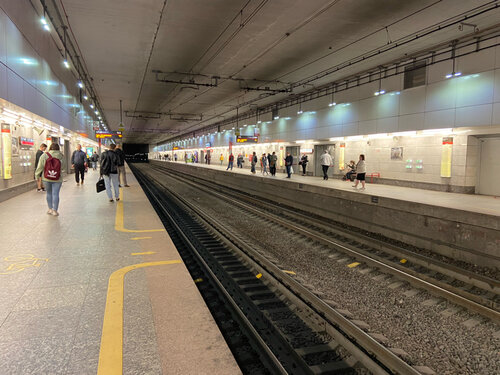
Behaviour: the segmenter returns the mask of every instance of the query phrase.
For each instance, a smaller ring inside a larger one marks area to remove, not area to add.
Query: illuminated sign
[[[1,123],[1,136],[0,143],[1,147],[0,174],[1,178],[6,179],[12,179],[12,138],[10,125],[6,123]]]
[[[30,138],[22,137],[23,136],[19,137],[19,143],[21,148],[24,149],[29,149],[33,147],[34,145],[34,139]]]
[[[175,146],[174,145],[173,150],[181,150],[182,148],[183,147]]]
[[[453,146],[453,137],[444,137],[442,140],[442,147],[441,164],[440,177],[451,177],[452,152]]]
[[[301,148],[300,151],[302,153],[313,153],[313,149],[309,148]]]
[[[258,143],[258,137],[256,136],[237,136],[236,139],[236,143]]]
[[[122,132],[120,131],[96,131],[96,138],[99,139],[104,139],[108,138],[111,139],[122,138]]]

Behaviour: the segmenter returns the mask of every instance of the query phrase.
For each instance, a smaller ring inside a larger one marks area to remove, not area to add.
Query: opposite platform
[[[60,217],[46,215],[47,208],[44,194],[29,192],[0,203],[0,224],[3,236],[0,252],[0,361],[2,374],[121,374],[121,363],[125,374],[239,374],[239,369],[220,332],[160,220],[132,174],[128,169],[129,188],[122,188],[120,203],[109,203],[105,192],[95,193],[95,183],[99,174],[89,171],[84,186],[76,186],[72,176],[67,176],[61,190]]]

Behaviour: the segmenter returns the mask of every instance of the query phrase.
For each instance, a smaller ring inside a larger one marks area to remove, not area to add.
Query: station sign
[[[300,151],[302,153],[307,153],[311,154],[313,153],[313,149],[311,148],[301,148]]]
[[[122,132],[120,131],[96,131],[96,138],[99,139],[113,139],[122,138]]]
[[[256,136],[237,136],[236,139],[236,143],[258,143],[258,137]]]
[[[212,143],[210,142],[209,142],[205,144],[206,149],[207,148],[211,148],[212,147]]]
[[[180,150],[184,148],[178,146],[174,146],[173,149],[174,150]]]

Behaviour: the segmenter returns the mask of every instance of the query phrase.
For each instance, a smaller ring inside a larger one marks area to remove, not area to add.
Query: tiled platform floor
[[[490,215],[500,216],[500,197],[442,192],[428,190],[394,186],[374,183],[367,183],[365,192],[358,190],[360,194],[367,194],[436,206],[456,209]],[[338,179],[331,178],[325,182],[322,177],[302,176],[296,173],[292,175],[291,180],[297,182],[325,187],[329,187],[340,190],[353,191],[352,183]],[[187,163],[194,167],[211,168],[221,170],[226,170],[227,162],[222,166],[218,163],[212,163],[212,165]],[[242,169],[236,168],[236,162],[232,172],[236,173],[250,174],[250,168],[244,168]],[[285,178],[286,174],[278,172],[274,178],[281,179]],[[257,170],[256,176],[262,176],[259,166]],[[176,163],[184,163],[182,160]],[[272,178],[270,175],[265,177]]]
[[[153,232],[133,232],[137,230],[162,229],[162,224],[129,170],[128,177],[131,187],[122,189],[123,229],[115,230],[118,203],[109,203],[104,192],[98,194],[94,191],[98,172],[89,171],[85,186],[77,186],[69,175],[61,190],[60,217],[46,215],[47,210],[44,193],[28,192],[0,204],[0,225],[2,237],[0,248],[0,371],[1,375],[14,374],[97,374],[102,328],[108,289],[108,280],[112,272],[123,267],[139,263],[181,259],[164,230]],[[124,284],[123,374],[238,374],[239,370],[219,331],[184,265],[180,263],[139,269],[127,273]],[[142,252],[154,252],[148,255],[131,255]]]

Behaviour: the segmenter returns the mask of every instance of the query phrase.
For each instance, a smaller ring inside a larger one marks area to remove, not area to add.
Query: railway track
[[[342,225],[337,225],[330,221],[326,222],[307,214],[266,201],[261,198],[257,199],[202,179],[195,179],[158,166],[151,166],[155,171],[168,174],[229,203],[264,220],[270,221],[280,226],[291,230],[336,252],[342,253],[356,261],[393,276],[418,288],[423,289],[437,297],[446,299],[453,303],[463,307],[470,311],[481,315],[496,323],[500,323],[500,281],[474,273],[470,271],[377,239],[362,233],[349,231]]]
[[[241,326],[245,326],[246,341],[252,344],[253,350],[261,360],[264,369],[243,372],[250,373],[328,374],[334,373],[351,374],[419,374],[418,370],[397,356],[393,350],[384,346],[283,271],[225,224],[212,218],[201,208],[191,204],[141,168],[131,167],[172,236],[182,240],[182,248],[190,248],[190,252],[181,250],[181,255],[187,259],[187,264],[196,263],[195,271],[210,279],[210,283],[224,299]],[[239,364],[245,362],[243,358],[238,358],[240,350],[236,347],[233,351]],[[216,319],[220,314],[215,307],[212,313]],[[209,306],[218,304],[207,302]]]

